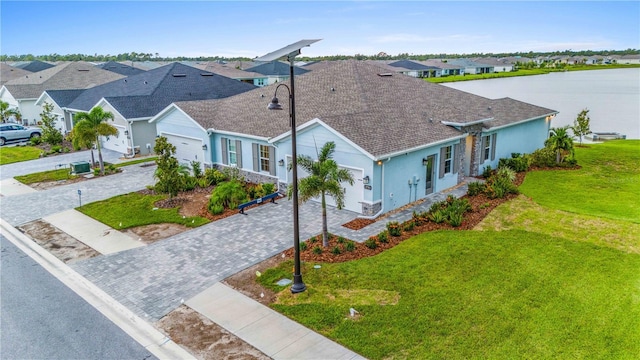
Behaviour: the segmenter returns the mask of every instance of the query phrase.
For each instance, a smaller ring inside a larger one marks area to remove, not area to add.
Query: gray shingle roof
[[[254,85],[245,83],[178,63],[173,63],[135,75],[86,90],[71,103],[67,107],[75,110],[88,111],[104,97],[123,116],[128,119],[151,117],[155,115],[173,102],[190,100],[217,99],[223,98],[254,89]]]
[[[317,118],[326,123],[375,157],[379,157],[449,139],[461,135],[459,131],[440,122],[445,121],[465,123],[496,117],[494,126],[546,115],[553,111],[508,99],[493,100],[403,75],[379,76],[385,69],[365,61],[337,61],[335,65],[296,77],[296,117],[298,126]],[[272,138],[289,131],[289,118],[286,112],[266,110],[277,84],[275,84],[221,100],[181,102],[175,104],[206,129],[212,129]],[[281,88],[277,96],[283,100],[288,98],[286,90]],[[288,107],[285,100],[283,106]]]
[[[417,62],[409,60],[400,60],[398,61],[392,62],[387,65],[389,65],[394,67],[401,68],[409,70],[432,70],[439,69],[436,67],[427,65]]]
[[[69,90],[47,90],[46,92],[53,101],[60,107],[65,107],[69,104],[85,91],[84,89],[71,89]]]
[[[0,63],[0,86],[11,80],[25,76],[32,72],[26,70],[14,67],[9,65],[5,63]]]
[[[274,61],[272,62],[264,63],[247,69],[244,71],[259,73],[259,74],[275,76],[290,76],[290,65],[279,61]],[[306,73],[310,71],[294,66],[294,75],[301,75]]]
[[[94,65],[84,62],[68,62],[39,72],[26,75],[7,82],[5,86],[15,99],[24,99],[37,98],[46,90],[85,89],[89,88],[112,81],[123,78],[123,76],[112,72],[96,68]]]
[[[101,69],[111,71],[121,75],[127,76],[134,75],[144,72],[144,70],[137,68],[121,63],[113,61],[108,62],[95,66]]]
[[[37,72],[51,68],[55,66],[55,65],[37,60],[36,60],[28,62],[15,65],[15,67],[31,72]]]

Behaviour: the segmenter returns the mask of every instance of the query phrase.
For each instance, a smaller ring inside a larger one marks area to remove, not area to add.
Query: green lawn
[[[533,198],[535,202],[547,207],[576,213],[640,223],[640,140],[625,140],[621,141],[613,141],[576,148],[576,157],[582,168],[578,170],[554,171],[538,171],[528,173],[524,182],[520,187],[521,193]]]
[[[45,182],[65,180],[75,178],[76,176],[70,174],[70,168],[59,168],[61,169],[51,170],[30,174],[17,176],[13,177],[18,181],[22,183],[27,185],[40,182]]]
[[[166,198],[166,195],[145,195],[137,193],[131,193],[118,196],[106,200],[90,203],[77,208],[77,210],[117,230],[150,224],[169,223],[181,224],[190,227],[197,227],[209,222],[208,219],[200,217],[184,217],[179,214],[178,208],[166,209],[155,209],[154,203],[159,200]]]
[[[260,282],[280,292],[278,301],[271,307],[371,359],[566,359],[637,359],[640,352],[640,248],[638,156],[639,141],[627,141],[577,148],[577,158],[583,169],[532,172],[528,174],[520,197],[498,207],[473,231],[442,231],[420,234],[377,256],[340,264],[322,264],[318,270],[310,263],[303,263],[303,275],[308,291],[296,295],[274,284],[278,279],[291,277],[291,261],[263,272]],[[357,318],[349,318],[351,306],[360,312]],[[580,205],[591,196],[590,205]]]
[[[18,162],[36,159],[40,157],[42,150],[38,148],[30,146],[18,146],[8,147],[4,146],[0,148],[0,165],[3,165]]]
[[[473,359],[632,358],[640,353],[640,256],[582,242],[573,242],[536,233],[512,230],[499,232],[461,231],[442,231],[419,235],[378,256],[341,264],[322,264],[321,269],[313,269],[311,264],[303,264],[304,279],[309,289],[292,300],[287,288],[283,293],[283,304],[272,305],[276,310],[372,359]],[[266,284],[290,275],[291,262],[275,270],[268,270],[261,278]],[[359,310],[361,317],[355,320],[349,318],[349,307]],[[390,301],[396,293],[397,303]]]

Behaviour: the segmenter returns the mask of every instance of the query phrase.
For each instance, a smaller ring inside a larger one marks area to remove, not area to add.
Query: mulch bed
[[[329,239],[329,246],[325,248],[322,247],[322,235],[306,240],[307,246],[306,250],[300,252],[301,261],[312,262],[325,262],[329,263],[344,262],[358,259],[375,255],[393,247],[405,240],[419,234],[430,231],[443,230],[471,230],[478,224],[497,206],[518,196],[512,193],[501,199],[491,199],[483,194],[473,196],[464,196],[470,203],[472,210],[464,215],[464,220],[460,226],[454,227],[446,223],[437,224],[431,221],[415,226],[411,231],[403,231],[401,235],[396,237],[389,235],[387,243],[376,242],[378,246],[374,249],[369,248],[363,243],[354,242],[354,251],[347,251],[345,247],[346,243],[352,240],[343,239],[343,243],[338,242],[339,238],[333,234]],[[384,215],[376,219],[357,219],[342,226],[357,230],[376,221],[383,221],[387,218]],[[527,173],[517,173],[515,183],[518,187],[523,181]],[[283,252],[287,258],[293,258],[295,249],[291,248]],[[316,247],[322,248],[321,254],[313,253]],[[331,251],[337,247],[341,250],[339,254],[335,254]]]

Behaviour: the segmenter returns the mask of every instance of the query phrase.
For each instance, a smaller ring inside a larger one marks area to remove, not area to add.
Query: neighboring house
[[[396,72],[398,72],[412,77],[419,78],[423,78],[442,77],[442,69],[434,66],[426,65],[420,62],[409,60],[400,60],[398,61],[391,62],[387,65],[397,68]]]
[[[334,158],[340,167],[350,170],[355,180],[353,186],[345,184],[345,208],[366,216],[375,216],[459,184],[465,176],[474,176],[482,172],[486,166],[496,167],[500,158],[509,157],[513,152],[530,153],[543,146],[549,131],[550,119],[558,112],[508,98],[492,100],[400,74],[389,73],[379,66],[365,61],[338,61],[332,66],[296,77],[297,154],[317,158],[317,152],[328,140],[337,143]],[[186,161],[204,156],[207,167],[238,167],[248,181],[277,183],[283,193],[292,178],[287,166],[291,159],[291,136],[287,101],[282,101],[285,111],[268,111],[267,107],[278,85],[272,85],[220,100],[192,101],[173,103],[149,121],[156,124],[159,135],[171,134],[191,140],[176,145],[182,158],[187,153]],[[277,95],[281,99],[287,99],[287,90],[281,87]]]
[[[254,85],[259,86],[264,86],[288,80],[290,75],[290,65],[279,61],[272,61],[274,62],[263,63],[246,69],[244,71],[262,74],[262,77],[256,78],[254,81]],[[294,75],[297,76],[309,72],[309,70],[294,66]]]
[[[45,90],[53,90],[85,89],[108,82],[123,78],[123,76],[112,72],[96,68],[94,65],[86,62],[67,62],[39,72],[26,75],[22,77],[11,80],[4,84],[0,90],[0,99],[19,109],[22,115],[23,121],[31,125],[39,122],[42,107],[34,105]]]
[[[50,90],[44,91],[40,97],[36,100],[35,105],[43,109],[45,103],[51,104],[53,108],[51,113],[56,119],[54,126],[64,134],[71,130],[70,124],[71,124],[70,114],[65,114],[63,109],[66,107],[81,94],[86,90],[82,89],[71,89],[69,90]]]
[[[15,64],[14,63],[14,67],[19,68],[32,73],[41,71],[54,67],[55,65],[37,60],[26,62],[22,62]]]
[[[97,106],[114,114],[113,124],[119,131],[119,135],[103,138],[102,147],[129,155],[135,155],[134,151],[143,154],[152,153],[157,133],[154,124],[147,121],[173,102],[189,100],[220,99],[254,89],[255,86],[216,74],[178,63],[172,63],[167,65],[86,90],[62,109],[72,117],[79,111],[86,112]],[[171,137],[170,142],[184,141],[179,137]],[[194,160],[203,161],[199,158]]]
[[[145,70],[137,68],[121,63],[113,61],[108,62],[95,66],[101,69],[111,71],[121,75],[128,76],[134,75],[145,72]]]
[[[623,55],[618,58],[617,61],[618,64],[640,64],[640,54],[629,54],[627,55]]]
[[[480,64],[488,65],[493,67],[495,72],[510,72],[514,70],[514,63],[508,59],[504,58],[486,57],[481,58],[473,58],[472,60]]]
[[[494,66],[482,63],[477,62],[470,59],[462,58],[452,59],[447,60],[448,64],[459,66],[464,68],[464,74],[477,74],[494,73]]]
[[[464,67],[459,65],[451,64],[443,60],[429,59],[430,60],[421,61],[421,63],[427,65],[435,67],[441,69],[440,75],[442,76],[464,75],[465,71]]]
[[[9,65],[5,63],[0,63],[0,86],[4,85],[7,82],[14,79],[23,77],[27,75],[31,74],[31,72],[26,70],[14,67]]]

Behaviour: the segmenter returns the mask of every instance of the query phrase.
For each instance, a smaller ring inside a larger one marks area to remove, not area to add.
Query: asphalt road
[[[0,259],[0,359],[151,359],[155,357],[80,297],[55,278],[0,234]]]

